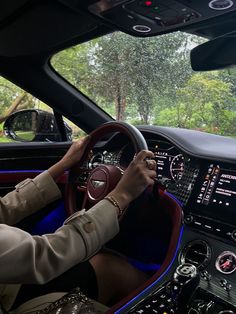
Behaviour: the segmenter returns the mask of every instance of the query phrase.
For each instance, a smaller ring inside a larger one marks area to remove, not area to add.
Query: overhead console
[[[118,0],[101,0],[97,1],[93,1],[88,4],[87,9],[93,14],[102,18],[117,28],[126,32],[132,35],[141,36],[147,36],[164,33],[171,31],[180,29],[185,26],[193,23],[208,19],[224,14],[224,13],[236,10],[235,0],[134,0],[130,1]]]

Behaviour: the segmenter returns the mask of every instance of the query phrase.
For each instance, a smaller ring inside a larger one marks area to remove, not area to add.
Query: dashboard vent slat
[[[187,244],[182,251],[180,257],[180,262],[183,263],[187,263],[194,264],[197,268],[202,269],[206,267],[210,260],[211,256],[211,250],[207,242],[200,240],[194,240]]]

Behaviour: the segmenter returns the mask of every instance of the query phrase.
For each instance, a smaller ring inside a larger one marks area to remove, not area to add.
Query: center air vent
[[[189,242],[182,251],[180,258],[180,262],[183,263],[189,263],[194,265],[199,269],[203,269],[206,267],[210,260],[211,256],[211,250],[207,242],[200,240],[197,240]]]

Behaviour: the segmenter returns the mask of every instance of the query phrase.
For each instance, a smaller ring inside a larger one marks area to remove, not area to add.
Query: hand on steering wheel
[[[146,142],[140,131],[131,125],[123,122],[108,122],[99,127],[90,134],[90,138],[82,156],[76,167],[70,169],[69,175],[69,179],[66,196],[67,210],[70,215],[76,211],[76,197],[77,189],[76,178],[78,175],[78,170],[85,160],[93,147],[99,140],[107,134],[117,132],[125,133],[133,145],[137,157],[129,166],[116,190],[116,194],[120,193],[128,200],[122,203],[129,201],[136,196],[136,197],[144,190],[146,186],[153,183],[152,177],[156,175],[155,171],[149,168],[148,163],[145,158],[153,157],[152,152],[148,152]],[[91,205],[96,203],[105,197],[108,193],[114,189],[121,178],[123,173],[121,169],[113,165],[100,165],[92,170],[88,178],[87,183],[86,195],[84,202],[84,207],[88,203]],[[128,193],[122,193],[126,189]],[[144,151],[139,154],[140,150]]]
[[[118,183],[116,187],[108,195],[112,195],[119,204],[120,207],[123,208],[128,207],[129,203],[139,196],[148,186],[152,186],[154,184],[154,180],[156,176],[156,162],[150,158],[154,158],[154,154],[150,151],[146,150],[141,150],[136,156],[125,171],[121,179]]]

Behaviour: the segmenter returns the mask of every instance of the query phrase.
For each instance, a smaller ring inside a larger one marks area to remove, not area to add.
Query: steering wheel
[[[66,208],[69,215],[73,214],[77,210],[76,205],[76,195],[78,191],[78,177],[81,173],[81,167],[83,163],[87,158],[89,153],[94,146],[101,138],[110,133],[119,132],[125,134],[131,142],[136,153],[142,150],[146,150],[148,149],[146,141],[140,131],[135,127],[124,122],[111,121],[103,124],[90,133],[91,138],[86,148],[82,157],[77,165],[69,170],[69,176],[66,193]],[[83,208],[88,202],[91,206],[104,198],[118,183],[123,173],[122,169],[114,165],[99,165],[91,171],[88,177],[85,197],[83,203]]]

